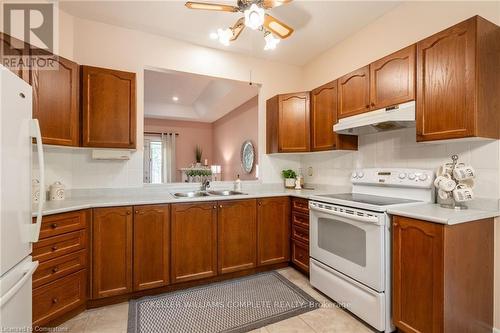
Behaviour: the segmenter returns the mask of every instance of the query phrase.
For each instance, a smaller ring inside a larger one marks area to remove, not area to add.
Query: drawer
[[[33,259],[42,262],[86,248],[87,241],[86,230],[85,229],[77,231],[44,239],[39,241],[33,245],[33,254],[32,252]]]
[[[296,225],[306,229],[309,229],[309,216],[301,213],[292,212],[292,225]]]
[[[40,239],[44,239],[50,237],[86,228],[89,217],[90,211],[86,210],[81,211],[59,214],[46,216],[43,217],[40,232]]]
[[[42,262],[38,267],[33,276],[33,288],[36,288],[72,273],[76,272],[82,269],[86,268],[87,259],[86,250],[82,250],[77,252],[66,255]]]
[[[42,326],[59,317],[65,313],[85,304],[86,300],[86,270],[82,270],[57,280],[33,290],[33,326]]]
[[[299,268],[306,272],[309,272],[309,246],[299,241],[293,240],[292,241],[292,262]]]
[[[295,224],[293,224],[292,227],[292,238],[296,240],[300,241],[306,244],[309,244],[309,230],[301,227]]]
[[[292,198],[292,211],[300,212],[305,214],[309,214],[309,206],[308,208],[309,201],[306,199],[296,198]]]

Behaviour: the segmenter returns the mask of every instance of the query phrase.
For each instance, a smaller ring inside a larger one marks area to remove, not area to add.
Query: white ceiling
[[[282,41],[274,51],[263,51],[264,42],[262,32],[254,31],[247,28],[240,36],[238,40],[229,46],[224,46],[209,37],[209,33],[232,25],[243,13],[234,13],[192,10],[187,9],[182,1],[65,1],[60,3],[60,8],[74,16],[170,37],[200,45],[296,65],[303,65],[328,49],[398,5],[400,1],[304,1],[296,0],[289,4],[269,10],[269,12],[295,29],[295,33],[287,39]],[[237,1],[218,1],[213,2],[233,4]]]
[[[212,122],[222,117],[258,94],[258,87],[254,85],[250,86],[248,83],[180,72],[145,70],[144,77],[144,112],[146,118],[153,118],[183,120],[205,122]],[[173,101],[173,96],[178,97],[178,101]]]

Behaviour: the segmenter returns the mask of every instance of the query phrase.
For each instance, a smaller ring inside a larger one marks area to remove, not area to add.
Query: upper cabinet
[[[311,105],[310,109],[311,127],[311,151],[320,151],[338,149],[353,150],[357,150],[357,136],[339,135],[333,132],[333,127],[337,122],[338,103],[337,98],[337,79],[311,91]]]
[[[136,148],[136,80],[135,73],[126,72],[102,68],[86,66],[82,66],[82,145],[86,147],[131,148]]]
[[[30,79],[29,81],[33,88],[33,118],[38,119],[41,131],[43,144],[48,144],[68,146],[78,146],[80,141],[79,130],[80,119],[79,106],[79,65],[62,57],[56,56],[52,58],[55,64],[54,69],[35,69],[30,70]],[[32,58],[41,57],[46,57],[46,55],[33,55]]]
[[[370,64],[370,109],[379,109],[410,101],[415,99],[415,44],[383,58]]]
[[[268,100],[266,105],[267,111],[267,153],[290,152],[307,152],[310,148],[310,119],[309,106],[310,108],[309,92],[291,93],[290,94],[278,95]]]
[[[338,117],[341,118],[355,115],[366,112],[370,110],[370,84],[369,75],[370,69],[368,65],[359,69],[341,77],[338,84],[339,88],[338,95]]]
[[[421,41],[417,45],[417,141],[427,141],[471,137],[499,138],[500,106],[500,80],[498,76],[500,69],[500,28],[480,17],[476,16]]]

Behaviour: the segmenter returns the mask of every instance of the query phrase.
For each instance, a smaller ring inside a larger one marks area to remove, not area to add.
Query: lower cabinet
[[[285,262],[288,262],[290,258],[290,199],[287,197],[278,197],[274,198],[257,199],[257,265],[260,266]]]
[[[215,276],[217,275],[217,206],[216,202],[210,202],[206,203],[189,203],[173,204],[171,207],[172,211],[171,215],[172,221],[171,234],[171,266],[171,279],[173,283],[193,280]]]
[[[92,237],[92,298],[100,298],[129,293],[132,291],[132,264],[133,222],[132,207],[112,207],[110,208],[98,208],[93,210]]]
[[[239,200],[237,201],[218,202],[218,270],[219,274],[223,274],[256,267],[257,255],[257,251],[256,234],[257,230],[256,221],[256,200]]]
[[[438,333],[467,332],[484,333],[492,331],[493,321],[493,259],[494,227],[493,218],[454,225],[445,225],[396,216],[393,220],[392,245],[392,290],[393,296],[392,307],[394,324],[400,331],[412,333]]]
[[[170,212],[169,205],[149,205],[145,206],[134,206],[133,236],[133,287],[136,291],[164,286],[169,283],[170,245]]]

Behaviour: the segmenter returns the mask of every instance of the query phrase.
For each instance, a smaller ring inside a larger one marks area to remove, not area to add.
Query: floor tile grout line
[[[301,315],[298,316],[299,320],[300,320],[308,327],[310,328],[311,332],[318,333],[315,329],[308,324],[301,316]],[[314,309],[313,311],[315,311]]]

